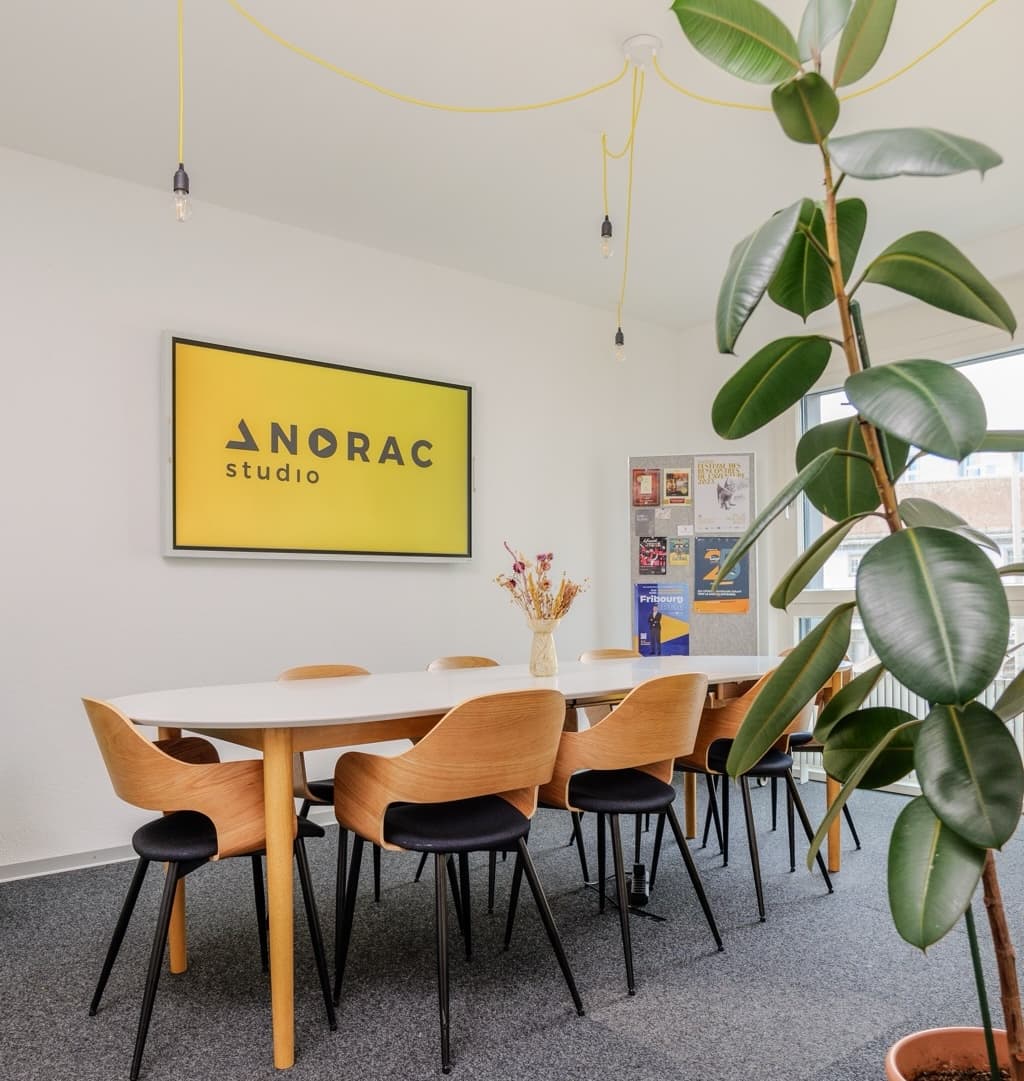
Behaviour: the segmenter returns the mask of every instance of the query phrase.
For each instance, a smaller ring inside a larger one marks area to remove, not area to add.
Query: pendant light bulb
[[[173,178],[173,188],[175,215],[177,222],[185,222],[191,217],[192,209],[190,195],[190,188],[188,175],[185,170],[183,163],[180,162]]]
[[[604,259],[608,259],[613,255],[612,238],[613,233],[612,224],[607,214],[604,219],[601,225],[600,236],[600,251],[601,255]]]
[[[617,330],[614,340],[614,356],[616,361],[621,362],[625,361],[625,356],[624,335],[621,326]]]

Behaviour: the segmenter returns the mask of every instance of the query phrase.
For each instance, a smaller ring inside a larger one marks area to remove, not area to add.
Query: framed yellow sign
[[[471,557],[471,387],[172,337],[170,341],[170,502],[168,555],[240,555],[431,559],[459,559]]]

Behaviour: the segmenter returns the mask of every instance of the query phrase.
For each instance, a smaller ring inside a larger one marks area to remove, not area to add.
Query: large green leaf
[[[916,719],[906,711],[889,707],[871,707],[851,713],[834,725],[825,746],[822,762],[827,773],[841,781],[848,781],[867,755],[871,754],[871,763],[867,769],[859,773],[858,787],[869,789],[881,788],[906,776],[914,767],[914,744],[917,733]]]
[[[810,201],[803,199],[776,214],[734,248],[718,297],[716,313],[716,335],[719,352],[731,353],[740,332],[759,302],[776,271],[789,244],[802,212]]]
[[[831,131],[839,117],[840,105],[834,91],[825,79],[815,72],[799,74],[775,87],[771,95],[772,108],[785,134],[793,141],[808,144],[821,144]]]
[[[860,707],[877,684],[885,670],[883,665],[877,664],[855,677],[844,687],[834,694],[819,715],[814,728],[814,738],[823,743],[827,741],[832,730],[837,723]]]
[[[790,76],[800,69],[797,45],[790,31],[773,12],[755,0],[675,0],[672,7],[684,33],[694,47],[712,62],[738,78],[757,83],[776,83]]]
[[[765,683],[749,709],[735,738],[727,762],[729,775],[738,776],[749,771],[778,739],[786,728],[831,677],[842,662],[848,646],[854,605],[850,603],[836,607],[784,658],[769,680]]]
[[[834,76],[834,85],[838,87],[852,84],[864,76],[875,64],[886,42],[897,0],[856,0],[845,26],[838,46]]]
[[[818,336],[795,336],[779,339],[766,345],[750,358],[723,386],[716,397],[712,409],[712,421],[715,431],[724,438],[735,439],[757,430],[799,401],[814,385],[827,366],[832,350],[831,340]]]
[[[904,808],[893,825],[888,856],[888,887],[890,907],[897,932],[909,943],[923,949],[939,941],[959,920],[969,904],[977,886],[985,859],[985,850],[969,844],[942,823],[934,814],[924,797],[916,797]]]
[[[1012,311],[1004,298],[966,257],[946,239],[930,231],[918,231],[898,239],[871,262],[864,274],[864,280],[895,289],[940,309],[1005,330],[1012,335],[1016,328],[1016,321]]]
[[[819,475],[840,452],[832,447],[809,462],[800,471],[765,507],[731,549],[721,564],[716,581],[724,581],[731,570],[755,542],[766,527]]]
[[[822,514],[834,521],[842,521],[852,516],[872,511],[879,505],[880,501],[857,418],[842,418],[810,428],[799,441],[796,451],[796,464],[799,469],[828,449],[835,448],[847,452],[847,456],[835,457],[807,488],[807,498]],[[887,441],[894,468],[899,471],[906,459],[908,446],[896,438]]]
[[[800,60],[804,61],[820,54],[827,44],[843,29],[850,12],[852,0],[809,0],[801,21],[797,39]]]
[[[848,398],[864,418],[885,431],[932,454],[959,461],[978,447],[985,435],[986,419],[984,403],[979,393],[967,377],[955,367],[934,360],[916,359],[900,361],[863,370],[846,378],[845,387]]]
[[[1002,554],[999,544],[980,531],[973,528],[960,516],[940,505],[924,498],[907,498],[899,502],[900,517],[907,526],[930,526],[947,529],[971,540],[983,547],[990,549],[998,556]]]
[[[771,596],[771,603],[773,607],[784,610],[801,592],[840,545],[853,526],[868,515],[861,514],[838,523],[824,532],[809,546],[801,554],[782,577]]]
[[[808,315],[826,307],[833,301],[835,295],[828,263],[821,253],[828,248],[823,208],[821,204],[816,204],[801,216],[799,225],[769,286],[769,296],[778,305],[806,319]],[[867,208],[862,200],[854,198],[837,201],[836,210],[843,281],[848,280],[858,255],[867,220]],[[811,242],[807,230],[818,244]]]
[[[872,130],[834,138],[828,141],[827,148],[834,165],[845,174],[861,179],[883,179],[903,175],[932,177],[952,175],[976,169],[983,175],[988,169],[1000,164],[1002,159],[995,151],[976,141],[932,128],[897,128]]]
[[[1002,664],[1009,631],[1009,611],[1001,580],[993,565],[974,543],[946,530],[918,526],[893,534],[874,545],[861,559],[856,580],[857,602],[870,643],[881,661],[903,685],[933,703],[963,704],[978,696],[992,681]]]
[[[1020,671],[1006,687],[994,705],[993,709],[997,716],[1006,723],[1024,711],[1024,671]]]
[[[838,793],[829,804],[828,808],[811,841],[807,861],[808,868],[813,869],[815,858],[833,823],[854,791],[859,787],[864,787],[861,782],[876,760],[886,749],[892,741],[902,736],[907,727],[920,727],[920,721],[912,720],[905,726],[899,726],[886,732],[877,745],[866,753],[850,773]]]
[[[945,705],[935,706],[924,720],[918,736],[913,764],[923,793],[937,817],[966,841],[983,848],[1000,848],[1014,833],[1019,823],[1024,792],[1024,767],[1014,741],[1001,719],[981,703],[973,702],[962,708]]]
[[[1013,453],[1024,452],[1024,430],[991,430],[987,432],[977,450],[985,452],[1006,452]]]

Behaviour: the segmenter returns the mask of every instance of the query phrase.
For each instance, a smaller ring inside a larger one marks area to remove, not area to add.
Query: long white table
[[[294,1064],[294,985],[292,847],[294,820],[292,757],[294,752],[421,736],[447,711],[460,702],[479,695],[532,688],[554,688],[562,693],[570,706],[617,700],[638,684],[659,675],[704,672],[712,684],[755,680],[779,663],[776,656],[698,656],[612,659],[588,663],[562,662],[556,677],[533,678],[525,665],[427,672],[419,671],[334,678],[211,686],[141,693],[112,699],[112,703],[137,724],[158,727],[164,737],[187,729],[262,751],[264,775],[272,1017],[275,1067],[288,1068]],[[172,970],[184,968],[184,928],[181,922],[172,933]]]

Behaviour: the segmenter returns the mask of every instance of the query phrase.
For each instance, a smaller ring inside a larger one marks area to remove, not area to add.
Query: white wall
[[[590,645],[627,644],[629,632],[626,456],[704,449],[702,426],[716,372],[678,364],[678,335],[658,327],[629,324],[627,364],[611,361],[611,313],[583,307],[201,204],[186,227],[173,222],[169,196],[1,149],[0,166],[9,214],[0,259],[0,337],[3,374],[2,472],[5,510],[0,538],[0,597],[4,626],[0,688],[0,867],[121,845],[145,814],[128,809],[112,793],[78,698],[194,684],[265,679],[298,662],[346,661],[380,671],[420,667],[437,653],[478,652],[512,663],[526,660],[529,642],[523,620],[491,580],[505,565],[501,542],[554,550],[558,567],[593,583],[558,632],[558,651],[567,659]],[[215,341],[475,385],[475,557],[464,565],[173,559],[161,557],[161,334],[165,330]]]

